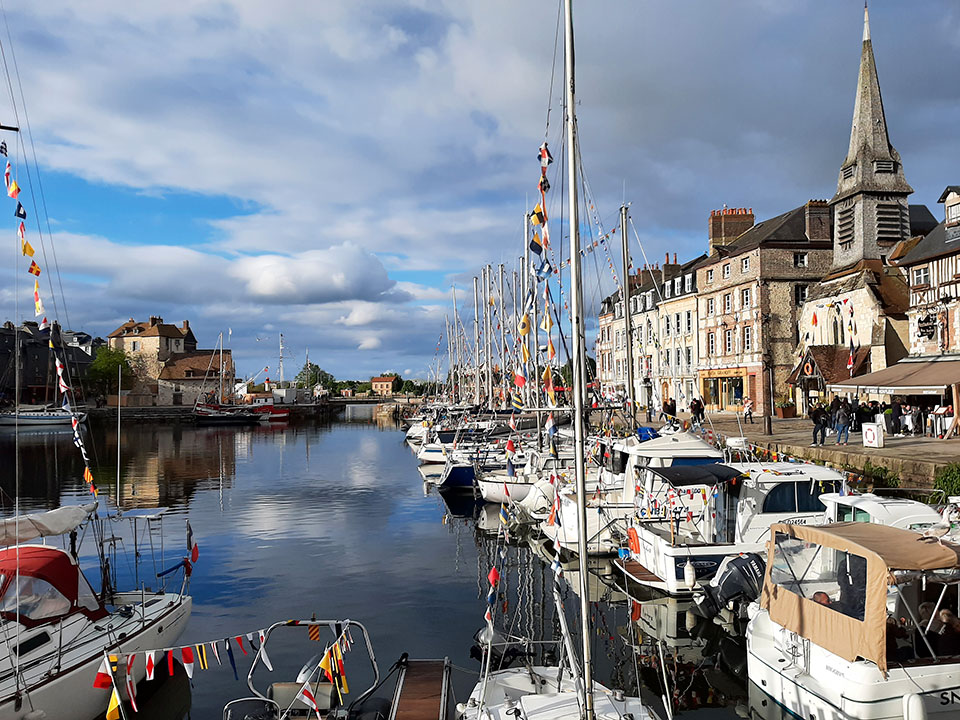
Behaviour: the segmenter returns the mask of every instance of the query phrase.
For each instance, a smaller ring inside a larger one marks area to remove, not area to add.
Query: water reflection
[[[499,507],[482,506],[471,494],[441,495],[417,472],[417,463],[396,425],[373,418],[373,406],[349,406],[341,421],[331,424],[307,422],[229,429],[130,424],[121,431],[120,504],[125,508],[170,507],[165,524],[174,554],[182,552],[184,520],[188,515],[201,550],[192,581],[195,611],[181,642],[194,643],[258,630],[285,618],[351,617],[369,626],[378,661],[387,667],[404,651],[415,657],[449,657],[456,666],[478,670],[474,634],[483,627],[489,569],[496,563],[503,577],[496,596],[497,628],[550,642],[560,638],[548,549],[537,537],[511,536],[509,543],[500,542]],[[653,699],[664,694],[656,639],[663,640],[671,696],[677,709],[711,708],[712,716],[734,717],[729,703],[748,700],[734,646],[724,645],[737,628],[688,628],[686,608],[626,586],[607,561],[591,561],[588,582],[593,647],[598,679],[634,695],[640,690]],[[48,508],[87,497],[81,478],[82,467],[70,433],[41,432],[20,438],[21,496],[24,506]],[[243,677],[251,657],[238,657],[239,683],[227,664],[194,673],[192,698],[183,699],[183,680],[150,688],[158,697],[140,705],[164,718],[182,718],[188,711],[196,718],[219,717],[223,702],[247,693]],[[103,505],[116,504],[116,427],[108,423],[90,426],[88,437]],[[270,650],[277,671],[267,679],[279,680],[284,667],[293,675],[310,653],[310,644],[303,639]],[[577,632],[577,566],[565,564],[559,597],[573,630]],[[0,486],[9,498],[13,494],[12,437],[0,434]],[[476,678],[461,672],[454,675],[457,698],[467,696]]]

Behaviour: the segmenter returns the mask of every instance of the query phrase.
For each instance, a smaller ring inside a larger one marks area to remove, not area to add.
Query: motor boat
[[[750,620],[746,630],[749,679],[794,717],[883,720],[897,718],[908,720],[956,717],[960,706],[957,678],[960,674],[960,632],[955,611],[960,580],[960,547],[937,536],[874,523],[844,522],[818,526],[774,524],[771,528],[764,583],[759,601],[750,605]]]
[[[620,553],[624,571],[635,581],[674,595],[686,595],[711,579],[726,557],[763,551],[771,523],[822,524],[826,508],[819,498],[823,493],[841,489],[844,477],[834,470],[811,463],[778,463],[745,463],[647,468],[639,484],[635,513],[626,532],[628,546]]]

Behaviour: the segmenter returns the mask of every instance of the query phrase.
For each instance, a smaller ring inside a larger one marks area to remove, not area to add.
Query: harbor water
[[[157,569],[172,565],[186,554],[186,518],[190,521],[200,554],[191,579],[193,615],[180,643],[186,645],[252,633],[285,619],[352,619],[367,625],[382,675],[404,651],[417,658],[451,658],[456,700],[465,700],[480,667],[473,635],[484,626],[489,569],[496,563],[503,576],[495,604],[498,628],[553,641],[559,630],[550,589],[554,575],[535,543],[516,536],[504,543],[496,514],[477,505],[470,496],[446,499],[425,482],[398,426],[374,422],[371,407],[351,407],[340,420],[328,424],[296,423],[244,428],[208,428],[171,424],[129,424],[121,432],[119,484],[116,471],[117,432],[111,424],[93,424],[87,431],[102,509],[115,509],[118,496],[122,509],[168,507],[162,523],[164,543],[139,531],[136,564],[130,522],[115,521],[115,568],[120,588],[139,582],[155,588]],[[659,705],[664,692],[658,657],[666,656],[675,715],[700,719],[735,717],[750,705],[740,632],[693,620],[684,603],[628,589],[605,562],[596,562],[590,580],[592,642],[599,681],[635,693]],[[71,432],[23,429],[15,450],[12,431],[0,434],[1,482],[4,515],[12,515],[18,463],[21,512],[89,501]],[[250,694],[245,678],[252,656],[237,652],[238,681],[225,658],[208,657],[208,668],[167,680],[165,663],[156,681],[141,683],[142,702],[138,718],[219,718],[225,701]],[[288,628],[290,643],[279,633],[269,642],[275,673],[258,670],[253,681],[261,689],[275,679],[290,679],[320,646],[308,643],[305,630]],[[366,688],[370,673],[357,646],[345,661],[352,691]],[[562,598],[576,632],[576,573],[564,572]],[[84,570],[95,589],[101,584],[94,549],[81,545]],[[777,717],[769,700],[759,716]]]

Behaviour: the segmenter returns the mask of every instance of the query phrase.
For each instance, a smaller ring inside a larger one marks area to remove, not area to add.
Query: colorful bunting
[[[20,218],[18,219],[25,220],[27,217],[27,213],[21,202],[17,201],[17,206],[15,212],[15,217]]]
[[[28,269],[29,273],[37,277],[39,277],[41,273],[41,269],[39,265],[35,261],[31,261],[31,263]]]

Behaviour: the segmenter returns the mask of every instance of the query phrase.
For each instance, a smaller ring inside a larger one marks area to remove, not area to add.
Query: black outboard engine
[[[712,582],[703,588],[704,592],[695,596],[693,610],[704,618],[714,618],[731,600],[739,600],[749,602],[759,597],[762,587],[765,565],[763,558],[755,553],[740,554],[723,562]]]

